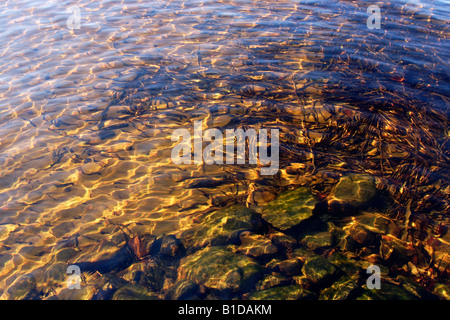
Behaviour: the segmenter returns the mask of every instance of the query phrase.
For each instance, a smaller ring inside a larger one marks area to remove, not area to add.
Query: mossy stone
[[[339,201],[347,203],[354,206],[362,206],[367,204],[374,198],[377,193],[374,177],[370,175],[364,174],[359,174],[353,173],[342,177],[336,186],[334,190],[334,198]]]
[[[267,275],[256,284],[255,287],[257,291],[260,291],[285,284],[289,283],[289,278],[279,273],[274,273]]]
[[[191,280],[212,289],[238,291],[250,289],[258,279],[262,271],[262,267],[255,261],[251,258],[244,255],[234,253],[227,250],[223,247],[208,247],[188,256],[182,259],[178,271],[179,279]]]
[[[157,294],[149,291],[144,287],[134,284],[128,284],[118,289],[113,296],[112,300],[159,300],[159,298]]]
[[[308,258],[305,262],[302,268],[302,272],[306,277],[306,278],[314,283],[321,283],[325,282],[333,277],[337,272],[337,268],[331,263],[326,259],[320,256],[315,256],[317,257]]]
[[[317,249],[329,247],[333,245],[333,234],[329,232],[322,232],[315,234],[306,236],[301,242],[302,244],[310,250],[317,250]]]
[[[298,300],[305,299],[309,300],[315,298],[315,294],[311,292],[306,290],[300,285],[294,284],[295,285],[284,286],[271,288],[266,290],[253,292],[249,297],[249,300]]]
[[[257,214],[244,206],[238,205],[234,205],[227,208],[218,210],[205,215],[199,224],[183,233],[180,237],[186,249],[191,250],[208,246],[221,246],[232,243],[239,240],[238,237],[239,233],[243,231],[254,231],[257,219]]]
[[[354,277],[343,276],[337,281],[333,283],[331,287],[324,289],[321,293],[319,299],[322,300],[344,300],[348,299],[351,294],[358,288],[358,276],[352,276]]]
[[[398,286],[392,284],[386,283],[381,283],[381,289],[368,289],[366,285],[363,286],[363,290],[361,294],[355,300],[414,300],[418,298],[414,295],[413,295],[404,289]]]
[[[183,280],[178,282],[171,286],[167,293],[166,298],[170,300],[199,300],[200,298],[199,285],[193,281],[187,280]]]
[[[440,283],[436,283],[438,284],[435,284],[433,292],[434,293],[444,300],[450,300],[450,287],[447,285]]]
[[[287,191],[280,194],[276,199],[265,206],[260,210],[263,218],[275,227],[281,230],[286,230],[313,216],[313,211],[318,201],[314,197],[305,187],[301,187],[294,190]]]

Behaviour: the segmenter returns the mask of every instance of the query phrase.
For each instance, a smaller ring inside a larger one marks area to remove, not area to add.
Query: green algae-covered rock
[[[199,224],[188,230],[181,235],[182,241],[187,250],[197,248],[208,246],[222,246],[232,242],[233,238],[238,236],[239,232],[244,231],[251,231],[255,229],[255,224],[257,220],[257,216],[255,212],[241,205],[235,205],[227,208],[221,209],[205,215]]]
[[[368,267],[372,265],[372,263],[368,261],[360,259],[356,257],[354,258],[350,258],[345,255],[341,253],[336,252],[331,255],[328,259],[328,261],[337,267],[342,272],[349,276],[354,276],[362,273],[365,274]],[[389,273],[389,268],[383,265],[379,264],[378,263],[378,267],[380,267],[381,277],[387,277]]]
[[[194,281],[211,289],[239,291],[243,290],[250,289],[258,279],[262,271],[262,267],[255,261],[251,258],[244,255],[231,252],[222,247],[208,247],[182,259],[178,271],[179,279],[185,279]]]
[[[264,276],[255,286],[256,290],[259,291],[265,290],[274,287],[287,284],[289,282],[289,278],[279,273],[274,273]]]
[[[441,283],[436,283],[438,284],[435,284],[433,291],[434,294],[438,295],[441,299],[446,300],[450,300],[450,287],[446,285]]]
[[[134,284],[127,284],[116,291],[112,299],[115,300],[159,300],[159,298],[157,294],[149,291],[144,287]]]
[[[338,280],[339,281],[334,282],[332,286],[323,290],[318,298],[321,300],[344,300],[348,299],[351,294],[358,288],[359,288],[358,283],[358,276],[348,277],[349,276],[344,276]]]
[[[304,264],[302,268],[302,272],[306,277],[306,278],[314,283],[322,283],[327,281],[331,279],[337,272],[336,267],[326,259],[320,256],[315,256],[317,257],[312,257],[307,259]]]
[[[249,296],[249,300],[286,300],[315,299],[315,294],[304,289],[299,285],[295,284],[293,285],[277,287],[272,288],[261,291],[254,292]]]
[[[414,295],[413,295],[404,289],[398,286],[392,284],[386,283],[381,283],[381,289],[368,289],[366,285],[363,285],[363,290],[361,294],[355,300],[414,300],[418,298]]]
[[[322,232],[315,234],[306,236],[301,242],[304,246],[310,250],[315,250],[317,249],[329,247],[333,245],[333,234],[329,232]]]
[[[296,248],[290,255],[290,257],[297,257],[304,261],[308,258],[316,257],[319,256],[315,253],[309,250],[307,250],[303,248]]]
[[[276,199],[265,206],[260,210],[263,218],[275,227],[284,230],[288,229],[311,217],[313,215],[313,211],[318,201],[314,197],[308,190],[307,188],[302,187],[297,189],[281,193]]]
[[[167,293],[166,298],[170,300],[199,300],[201,295],[199,291],[199,285],[193,281],[187,280],[183,280],[178,282],[171,286]]]
[[[364,174],[357,174],[353,173],[342,177],[336,186],[334,190],[334,198],[339,201],[347,203],[354,206],[362,206],[368,204],[375,196],[377,192],[375,181],[374,177],[370,175]]]

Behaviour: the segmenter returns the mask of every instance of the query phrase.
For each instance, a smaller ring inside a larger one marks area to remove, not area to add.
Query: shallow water
[[[41,290],[58,293],[66,276],[64,265],[79,261],[96,261],[117,250],[123,240],[123,229],[132,235],[179,235],[201,221],[202,213],[233,202],[256,205],[259,192],[269,198],[290,186],[307,186],[319,198],[328,196],[341,175],[351,172],[367,173],[375,176],[378,190],[388,193],[393,200],[387,215],[395,219],[404,215],[408,202],[412,211],[425,214],[434,222],[448,224],[449,148],[449,3],[440,1],[394,1],[381,3],[381,29],[368,29],[366,23],[368,2],[336,1],[171,1],[7,1],[0,4],[0,164],[0,295],[5,298],[7,289],[22,275],[33,274]],[[202,121],[204,128],[280,129],[280,172],[274,176],[261,176],[259,165],[176,165],[171,162],[172,132],[179,127],[193,130],[194,121]],[[70,30],[67,25],[70,6],[79,6],[81,15],[80,29]],[[67,238],[78,240],[78,250],[66,256]]]

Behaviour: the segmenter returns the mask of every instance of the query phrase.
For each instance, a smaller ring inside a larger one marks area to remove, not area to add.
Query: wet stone
[[[283,247],[286,249],[292,250],[294,248],[298,246],[298,241],[292,237],[281,232],[275,231],[270,233],[267,236],[272,242],[274,244],[280,248]]]
[[[31,274],[27,274],[22,276],[14,281],[14,283],[7,289],[8,300],[23,300],[32,299],[36,292],[36,281],[35,277]]]
[[[183,280],[178,282],[171,286],[166,295],[166,299],[171,300],[197,300],[201,299],[200,286],[196,283],[192,281],[188,280]]]
[[[250,289],[258,279],[262,271],[262,267],[252,259],[244,255],[231,252],[222,247],[208,247],[184,258],[180,261],[180,265],[178,269],[178,275],[180,280],[184,279],[193,281],[212,289],[223,290],[240,291]]]
[[[379,242],[379,236],[375,233],[369,230],[363,226],[356,224],[352,226],[351,226],[349,230],[349,234],[352,240],[360,245],[364,246],[368,246],[376,244],[376,242]]]
[[[260,210],[263,218],[275,227],[281,230],[286,230],[313,216],[313,211],[318,201],[314,197],[308,190],[307,188],[302,187],[294,190],[287,191],[279,195],[276,199],[265,206]]]
[[[236,205],[227,208],[218,210],[208,214],[202,218],[200,224],[185,232],[181,236],[184,247],[188,250],[192,250],[196,248],[208,246],[221,246],[226,244],[239,242],[238,234],[244,231],[251,231],[255,230],[257,223],[257,216],[255,212],[243,206]]]
[[[278,249],[270,240],[263,236],[258,234],[254,234],[249,232],[244,232],[240,235],[241,245],[235,249],[235,253],[236,252],[255,258],[264,258],[277,253]]]
[[[300,285],[295,284],[293,285],[276,287],[254,292],[249,296],[249,300],[304,300],[302,299],[309,300],[316,298],[313,293],[306,290]]]
[[[265,268],[266,268],[273,271],[279,271],[278,264],[283,261],[284,260],[282,260],[278,258],[274,258],[265,264]]]
[[[56,282],[63,282],[67,276],[67,263],[61,262],[57,263],[55,263],[50,265],[44,272],[46,281],[49,282],[55,281]]]
[[[378,213],[364,212],[358,217],[358,223],[368,228],[375,232],[382,234],[390,234],[396,236],[399,234],[400,229],[395,222],[389,219]]]
[[[336,200],[358,207],[366,205],[374,198],[377,193],[374,177],[370,175],[364,174],[355,174],[353,173],[342,177],[334,189],[333,195]]]
[[[432,248],[428,248],[429,250],[430,255],[434,255],[434,257],[435,261],[439,261],[439,270],[443,273],[450,269],[450,246],[448,243],[448,239],[437,239],[435,238],[430,241],[433,245]]]
[[[90,163],[86,163],[81,166],[81,170],[84,174],[89,175],[99,173],[102,169],[103,168],[100,164],[93,162],[88,162]]]
[[[59,292],[60,293],[56,296],[51,296],[50,299],[65,300],[91,300],[94,296],[96,289],[95,287],[91,285],[85,286],[82,285],[80,289],[71,289],[65,288]]]
[[[318,298],[321,300],[345,300],[349,298],[354,291],[359,288],[358,281],[358,276],[348,277],[349,276],[344,276],[332,284],[332,286],[323,290]]]
[[[276,266],[276,270],[277,269],[281,272],[289,276],[297,275],[301,273],[301,268],[303,263],[301,259],[296,257],[279,262]]]
[[[440,283],[436,283],[433,290],[433,293],[440,297],[441,299],[446,300],[450,300],[450,287],[447,285]]]
[[[294,257],[298,258],[302,261],[304,261],[309,258],[315,257],[319,256],[317,254],[309,250],[307,250],[303,248],[297,248],[288,256],[290,257]]]
[[[415,296],[420,299],[423,292],[423,291],[419,286],[418,284],[411,280],[403,276],[398,276],[397,279],[401,281],[402,288],[409,292],[411,294]]]
[[[315,250],[317,249],[329,247],[333,245],[333,234],[329,232],[323,232],[313,235],[309,235],[304,238],[301,242],[304,246],[310,250]]]
[[[162,290],[164,286],[166,279],[170,278],[172,279],[176,277],[176,272],[175,267],[158,258],[150,259],[131,265],[128,269],[126,269],[122,276],[125,280],[145,287],[153,291],[158,292]]]
[[[156,260],[151,260],[146,263],[144,269],[144,274],[140,282],[144,286],[154,291],[160,291],[164,287],[164,283],[167,278],[176,278],[175,270],[172,266],[168,266],[162,261],[158,259],[154,259]]]
[[[65,262],[65,263],[70,260],[70,259],[76,255],[76,250],[72,248],[65,248],[61,250],[56,254],[56,261],[61,262]]]
[[[388,236],[382,237],[382,239],[379,251],[381,258],[385,260],[387,263],[394,264],[400,267],[412,260],[416,255],[418,251],[415,250],[405,242],[395,238]]]
[[[150,252],[151,255],[158,255],[162,257],[174,257],[182,253],[184,249],[182,245],[181,241],[172,235],[163,235],[155,240],[152,245]]]
[[[362,293],[355,300],[415,300],[418,298],[399,286],[388,283],[383,283],[382,281],[381,285],[381,289],[377,290],[378,289],[368,289],[364,283]]]
[[[260,291],[268,289],[274,287],[287,284],[289,283],[289,278],[279,273],[274,272],[274,273],[264,276],[264,278],[259,281],[258,282],[255,286],[256,291]]]
[[[112,300],[159,300],[159,298],[157,294],[153,292],[147,290],[145,287],[133,284],[128,284],[118,289],[113,296]]]
[[[306,277],[306,278],[314,283],[322,283],[326,282],[332,278],[336,275],[337,271],[336,267],[332,264],[326,259],[317,255],[316,257],[312,257],[307,259],[302,268],[302,272]]]
[[[359,259],[358,257],[349,257],[341,253],[333,253],[328,259],[328,261],[337,267],[342,272],[349,276],[355,276],[359,274],[365,274],[368,267],[374,263],[368,261]],[[380,267],[381,276],[387,276],[389,272],[389,268],[380,264],[376,264]]]
[[[135,263],[125,270],[122,276],[124,280],[125,280],[132,283],[139,283],[139,282],[145,273],[144,272],[144,264],[142,263]]]

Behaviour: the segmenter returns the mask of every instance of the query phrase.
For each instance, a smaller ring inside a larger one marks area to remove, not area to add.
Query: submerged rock
[[[155,293],[147,290],[145,287],[133,284],[128,284],[118,289],[113,296],[112,300],[159,300],[159,296]]]
[[[368,204],[374,198],[377,193],[374,177],[370,175],[364,174],[360,174],[352,173],[342,177],[334,189],[333,195],[335,200],[357,207],[360,207]]]
[[[182,253],[184,249],[179,239],[172,235],[162,235],[155,240],[152,245],[150,252],[151,255],[159,256],[163,258],[168,257],[174,257]]]
[[[266,290],[267,289],[278,286],[288,284],[289,282],[289,278],[279,273],[274,272],[271,274],[267,275],[262,279],[255,285],[255,289],[258,291]]]
[[[306,236],[301,242],[304,246],[310,250],[315,250],[329,247],[333,245],[333,234],[329,232],[322,232],[315,234]]]
[[[231,243],[235,243],[239,242],[239,233],[246,231],[252,231],[256,229],[257,223],[257,216],[255,212],[241,205],[235,205],[227,208],[218,210],[208,214],[203,217],[199,225],[195,226],[181,235],[182,241],[186,249],[192,250],[196,248],[208,246],[222,246]]]
[[[388,283],[381,283],[381,289],[368,289],[364,283],[363,289],[361,294],[355,300],[416,300],[417,298],[416,296],[411,294],[404,289],[398,286]]]
[[[385,260],[387,263],[399,266],[400,267],[407,263],[411,261],[417,260],[417,256],[420,251],[416,248],[413,247],[406,242],[389,236],[383,236],[381,241],[380,250],[379,248],[381,258]],[[416,263],[413,264],[417,265]]]
[[[390,219],[379,213],[369,212],[363,212],[354,219],[358,222],[358,224],[365,226],[368,229],[374,232],[381,234],[389,234],[397,237],[400,233],[402,229],[396,223],[396,222]]]
[[[249,300],[299,300],[303,299],[310,300],[315,298],[315,294],[309,291],[305,290],[302,286],[295,284],[292,285],[276,287],[268,289],[261,291],[256,291],[249,295]]]
[[[53,300],[91,300],[93,299],[98,288],[97,288],[93,285],[82,285],[80,289],[74,289],[64,288],[56,295],[47,297],[46,299]]]
[[[354,291],[359,288],[358,281],[358,276],[349,277],[344,276],[337,281],[330,287],[323,290],[320,295],[319,300],[347,300]]]
[[[320,256],[315,257],[307,258],[302,268],[302,272],[306,277],[306,278],[314,283],[323,283],[328,281],[332,279],[336,274],[338,270],[335,266],[326,259]]]
[[[361,225],[355,224],[350,227],[349,232],[350,237],[352,240],[360,245],[365,246],[371,246],[377,244],[378,241],[379,243],[379,235],[369,230],[363,226]]]
[[[258,234],[254,234],[249,232],[244,232],[240,235],[241,245],[233,251],[249,256],[253,258],[265,258],[276,253],[277,253],[278,249],[270,240],[263,236]]]
[[[262,267],[255,261],[247,256],[231,252],[222,247],[208,247],[184,258],[180,261],[180,265],[178,269],[178,276],[180,280],[184,279],[194,281],[211,289],[239,291],[250,289],[258,279],[262,271]]]
[[[166,295],[166,299],[171,300],[197,300],[201,299],[202,294],[200,291],[200,286],[196,283],[192,281],[188,280],[183,280],[178,282],[171,286]]]
[[[441,299],[446,300],[450,300],[450,287],[447,285],[440,283],[436,283],[433,290],[433,293],[440,297]]]
[[[286,260],[282,261],[276,264],[275,267],[276,268],[281,272],[289,276],[297,275],[301,273],[301,268],[303,263],[301,259],[296,257]]]
[[[318,202],[308,190],[307,188],[301,187],[294,190],[287,191],[279,195],[275,200],[264,206],[261,210],[262,217],[275,227],[281,230],[286,230],[313,216],[313,210]]]
[[[309,258],[317,257],[319,256],[315,253],[311,251],[307,250],[303,248],[296,248],[289,256],[290,258],[294,258],[295,257],[300,258],[300,260],[304,262],[305,260]]]
[[[267,236],[272,242],[274,244],[280,248],[284,248],[290,250],[291,250],[298,246],[298,241],[292,237],[281,232],[275,231],[271,232]]]
[[[136,261],[136,257],[128,245],[124,245],[124,246],[111,255],[107,258],[92,262],[88,261],[84,262],[76,262],[75,264],[80,268],[82,272],[93,272],[97,271],[101,273],[106,273],[114,271],[119,271],[125,269],[131,265],[132,263]]]
[[[165,260],[158,258],[153,258],[133,264],[123,272],[122,278],[132,283],[134,283],[145,287],[153,291],[158,292],[162,290],[167,279],[176,279],[176,271],[174,266]]]
[[[13,284],[10,286],[6,292],[9,300],[24,300],[31,299],[37,294],[36,289],[36,281],[35,277],[31,274],[27,274],[22,276],[15,280]]]

